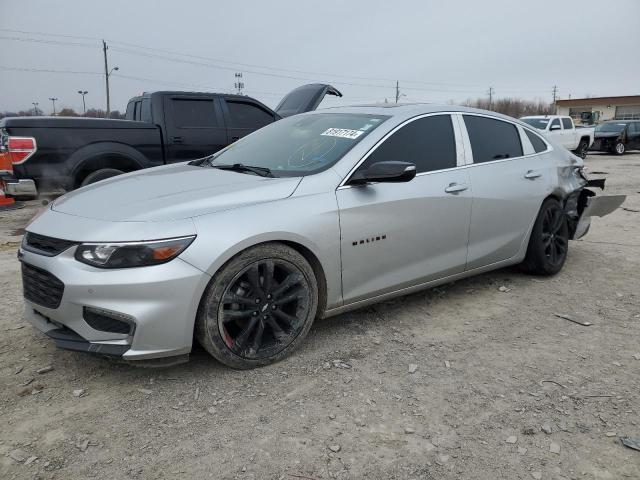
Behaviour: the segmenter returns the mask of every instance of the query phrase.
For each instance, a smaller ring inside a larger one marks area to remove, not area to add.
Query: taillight
[[[20,164],[24,162],[36,152],[37,148],[35,137],[18,137],[8,136],[2,147],[0,147],[0,155],[4,154],[12,164]]]

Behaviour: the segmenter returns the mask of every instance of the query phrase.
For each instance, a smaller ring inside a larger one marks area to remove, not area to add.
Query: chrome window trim
[[[347,174],[338,186],[336,190],[344,189],[354,187],[351,185],[346,185],[349,179],[366,159],[385,141],[398,130],[406,125],[422,118],[433,116],[448,115],[452,124],[454,134],[456,153],[456,160],[457,166],[447,169],[443,169],[417,173],[415,177],[433,173],[450,171],[466,167],[464,163],[464,152],[459,151],[459,140],[463,140],[464,136],[458,124],[457,128],[452,116],[460,112],[450,111],[442,111],[440,112],[432,112],[415,116],[408,119],[397,125],[374,144]],[[460,153],[462,153],[462,159]],[[361,185],[357,185],[359,188]]]
[[[468,143],[470,155],[467,158],[467,166],[471,167],[483,165],[487,165],[528,158],[548,153],[554,150],[553,146],[542,136],[532,130],[512,121],[504,119],[491,115],[473,112],[456,112],[462,117],[465,115],[484,117],[512,124],[517,128],[520,136],[520,128],[529,130],[543,140],[548,149],[541,152],[533,152],[535,153],[503,159],[499,159],[486,162],[475,163],[473,159],[473,152],[471,148],[469,135],[464,122],[464,118],[460,118],[462,134],[466,137],[466,146]],[[524,145],[523,147],[523,154],[524,152]]]

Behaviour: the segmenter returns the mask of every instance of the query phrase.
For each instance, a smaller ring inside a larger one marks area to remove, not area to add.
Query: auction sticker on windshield
[[[352,139],[356,139],[365,132],[357,130],[338,128],[329,128],[320,135],[325,136],[329,136],[343,138]]]

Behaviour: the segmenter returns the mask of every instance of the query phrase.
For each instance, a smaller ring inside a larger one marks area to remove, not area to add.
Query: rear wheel
[[[624,143],[620,141],[619,141],[614,145],[613,152],[614,153],[618,155],[622,155],[625,153],[626,149],[626,147]]]
[[[587,140],[581,140],[576,150],[575,149],[575,154],[583,159],[585,159],[588,151],[589,145]]]
[[[305,338],[315,318],[318,306],[318,290],[317,281],[312,268],[303,256],[295,250],[283,244],[274,243],[259,245],[242,252],[232,259],[214,276],[201,301],[196,321],[196,338],[211,355],[221,362],[233,368],[247,369],[274,363],[289,355]]]
[[[560,203],[556,199],[548,198],[542,205],[532,231],[525,259],[521,266],[525,272],[537,275],[553,275],[561,270],[565,262],[568,251],[569,229],[566,216]]]
[[[109,178],[125,173],[122,171],[117,169],[111,168],[105,168],[103,169],[97,170],[87,175],[81,183],[81,187]]]

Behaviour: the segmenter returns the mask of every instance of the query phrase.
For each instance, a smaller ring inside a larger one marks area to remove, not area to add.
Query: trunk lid
[[[295,89],[285,96],[278,105],[275,110],[281,117],[286,117],[314,110],[317,108],[326,95],[330,95],[342,97],[341,92],[331,85],[325,84],[307,84]]]

